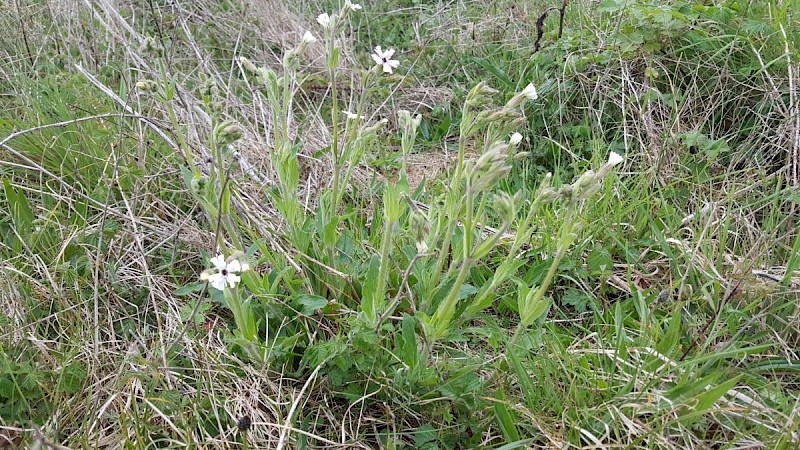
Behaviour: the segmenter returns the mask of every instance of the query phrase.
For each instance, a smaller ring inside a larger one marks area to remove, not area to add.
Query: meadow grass
[[[800,288],[800,30],[798,1],[609,0],[560,2],[304,1],[86,2],[16,2],[1,14],[0,159],[0,448],[498,448],[792,449],[800,445],[800,318],[797,305]]]

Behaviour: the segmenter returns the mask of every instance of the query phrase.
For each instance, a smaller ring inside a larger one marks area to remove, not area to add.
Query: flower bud
[[[155,90],[158,84],[152,80],[146,79],[144,80],[137,81],[135,85],[136,89],[140,90],[144,92],[150,92]]]
[[[535,100],[539,97],[535,86],[530,82],[523,91],[515,95],[506,105],[507,108],[515,108],[521,105],[524,101],[529,100]]]
[[[147,36],[142,44],[139,49],[141,53],[148,54],[152,54],[159,57],[163,55],[163,48],[160,43],[151,36]]]
[[[412,118],[411,113],[406,110],[400,110],[398,113],[398,123],[405,133],[412,135],[415,135],[417,129],[421,122],[422,116],[418,114]]]
[[[489,97],[497,93],[498,91],[492,88],[485,82],[481,81],[474,87],[469,92],[466,99],[466,104],[473,107],[480,107],[484,105],[489,101]]]
[[[493,200],[493,208],[504,223],[508,223],[512,222],[516,214],[516,204],[519,197],[519,192],[512,196],[505,192],[500,192],[495,194]]]
[[[388,119],[384,118],[379,121],[373,125],[367,127],[363,130],[364,134],[372,133],[376,133],[381,129],[388,123]]]
[[[240,57],[239,60],[240,65],[247,71],[253,74],[257,74],[258,73],[258,69],[256,65],[246,57]]]
[[[509,145],[498,141],[492,148],[478,158],[473,166],[469,169],[469,179],[472,189],[476,191],[481,191],[490,187],[510,173],[511,167],[507,161]]]
[[[216,142],[220,147],[224,147],[240,139],[244,133],[244,129],[238,124],[232,121],[226,121],[216,127],[214,131]]]
[[[517,119],[521,116],[518,112],[511,110],[507,108],[503,108],[498,110],[490,112],[485,117],[486,123],[509,123]]]
[[[412,210],[409,217],[409,227],[414,237],[416,246],[418,253],[425,253],[428,249],[427,242],[426,242],[430,227],[428,218],[422,210],[412,206]]]
[[[209,179],[205,176],[197,175],[192,178],[190,185],[191,192],[197,196],[201,198],[205,198],[208,191],[209,185]]]

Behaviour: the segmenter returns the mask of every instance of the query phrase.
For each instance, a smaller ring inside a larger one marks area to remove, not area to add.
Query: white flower
[[[624,158],[615,152],[611,151],[613,152],[610,152],[608,160],[608,164],[612,166],[615,166],[623,161]]]
[[[364,117],[357,114],[349,111],[344,110],[346,111],[342,111],[347,117],[350,120],[356,120]]]
[[[250,269],[248,263],[241,263],[236,259],[227,262],[222,254],[210,259],[211,262],[214,266],[217,272],[212,274],[205,272],[201,273],[201,280],[208,281],[211,286],[219,291],[223,291],[226,286],[233,288],[242,280],[237,274]]]
[[[507,108],[515,108],[521,105],[524,101],[529,100],[535,100],[539,97],[535,86],[530,82],[523,90],[515,95],[509,100],[507,104]]]
[[[301,44],[308,44],[312,43],[317,42],[316,38],[310,31],[306,31],[302,38]]]
[[[515,146],[519,144],[522,140],[522,136],[520,133],[516,132],[511,135],[511,136],[509,140],[509,144],[513,146]]]
[[[389,59],[394,55],[395,51],[394,49],[388,49],[384,52],[381,48],[381,46],[375,46],[375,53],[371,55],[373,60],[380,66],[382,67],[384,73],[392,73],[393,69],[399,67],[400,63],[398,60]]]
[[[535,100],[538,98],[538,94],[536,89],[534,85],[530,82],[523,90],[520,94],[529,100]]]
[[[346,11],[350,9],[355,10],[361,10],[362,6],[359,4],[350,3],[352,2],[349,0],[345,0],[344,7],[342,8]]]
[[[326,13],[321,13],[317,18],[317,22],[325,28],[329,28],[331,23],[331,19],[329,15]]]

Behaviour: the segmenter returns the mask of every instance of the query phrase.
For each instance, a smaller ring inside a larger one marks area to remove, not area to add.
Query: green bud
[[[510,224],[513,220],[516,214],[516,205],[519,198],[519,192],[512,196],[505,192],[500,192],[495,194],[493,200],[493,207],[494,209],[505,224]]]
[[[374,134],[381,129],[388,123],[388,119],[384,118],[372,125],[364,128],[363,132],[365,135],[368,134]]]
[[[209,179],[205,176],[197,174],[192,178],[190,188],[192,193],[198,197],[205,198],[207,195],[209,187]]]
[[[428,234],[430,230],[430,226],[428,218],[423,211],[413,206],[409,219],[409,227],[414,237],[418,253],[425,253],[428,249],[427,242],[426,242]]]
[[[144,80],[137,81],[135,85],[136,89],[140,90],[144,92],[150,92],[155,91],[157,87],[157,83],[152,80],[146,79]]]
[[[290,72],[294,72],[298,68],[299,64],[299,56],[300,54],[299,49],[292,49],[287,51],[283,59],[283,64]]]
[[[506,108],[502,108],[491,112],[487,115],[485,120],[489,123],[509,123],[516,120],[516,119],[520,118],[521,114],[515,111]]]
[[[139,49],[141,53],[147,54],[151,54],[159,57],[163,56],[163,48],[159,42],[151,36],[147,36],[144,41],[141,45]]]
[[[240,64],[244,69],[252,74],[257,74],[258,72],[258,67],[252,62],[247,58],[243,57],[240,57],[239,62]]]
[[[547,187],[541,189],[538,195],[538,201],[543,204],[547,204],[553,202],[559,198],[559,193],[555,191],[552,187],[547,186]]]
[[[472,189],[478,192],[487,189],[506,176],[510,173],[511,167],[508,161],[508,156],[509,144],[500,141],[495,143],[493,147],[478,158],[470,169],[468,175]]]
[[[232,121],[225,121],[217,126],[214,131],[215,140],[218,146],[224,147],[240,139],[244,133],[244,129],[239,124]]]
[[[202,97],[214,97],[218,92],[218,87],[215,80],[212,78],[207,78],[200,84],[199,91]]]
[[[401,128],[405,131],[410,134],[415,134],[417,129],[421,122],[422,118],[421,114],[417,114],[416,116],[412,117],[410,112],[406,110],[400,110],[398,113],[398,122]]]
[[[492,88],[485,82],[481,81],[474,87],[469,92],[466,99],[466,104],[471,107],[481,107],[490,101],[489,97],[499,92]]]

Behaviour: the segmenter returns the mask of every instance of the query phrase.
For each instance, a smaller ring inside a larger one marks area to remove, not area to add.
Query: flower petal
[[[534,85],[530,82],[524,89],[521,94],[527,98],[529,100],[535,100],[538,98],[538,94],[536,89]]]
[[[387,59],[391,58],[394,55],[395,51],[396,50],[389,48],[391,49],[387,49],[387,51],[383,54],[383,58],[384,57]]]
[[[375,54],[372,54],[371,56],[373,60],[376,64],[381,64],[383,63],[382,58]]]
[[[235,259],[234,258],[227,266],[228,271],[232,273],[236,273],[241,271],[241,266],[239,261]]]
[[[393,68],[397,68],[401,65],[400,64],[399,60],[388,60],[387,63],[388,64]]]
[[[375,52],[380,58],[383,54],[381,47],[382,46],[376,46],[374,49]]]
[[[608,162],[611,166],[614,166],[622,162],[624,158],[615,152],[611,151],[609,155]]]
[[[211,286],[216,290],[223,291],[225,287],[226,279],[221,273],[216,273],[209,276],[208,281]]]
[[[220,253],[219,255],[210,259],[210,261],[214,266],[217,270],[221,270],[225,268],[226,268],[227,264],[226,264],[224,256]]]
[[[311,43],[313,43],[317,41],[316,37],[309,31],[306,31],[302,38],[302,42]]]
[[[230,274],[226,277],[228,285],[232,288],[236,287],[236,284],[240,282],[241,280],[240,276],[234,274]]]
[[[392,69],[391,64],[387,63],[382,65],[383,67],[383,72],[386,73],[392,73]]]

